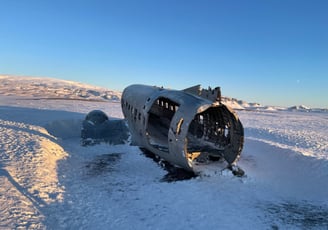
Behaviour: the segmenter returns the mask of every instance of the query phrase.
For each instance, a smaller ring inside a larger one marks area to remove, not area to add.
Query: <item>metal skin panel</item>
[[[190,171],[197,171],[199,167],[194,166],[210,164],[219,159],[223,159],[230,165],[235,163],[238,159],[242,150],[243,144],[243,129],[242,125],[234,111],[226,106],[220,103],[220,89],[215,87],[215,91],[198,91],[193,86],[186,91],[172,90],[153,86],[139,85],[131,85],[124,89],[122,97],[122,110],[131,133],[132,140],[132,144],[145,148],[150,151],[173,164]],[[208,99],[209,92],[212,100]],[[201,96],[202,92],[206,96]],[[217,98],[215,94],[219,95]]]

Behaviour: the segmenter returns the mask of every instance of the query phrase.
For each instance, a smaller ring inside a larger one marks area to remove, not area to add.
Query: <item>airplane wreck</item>
[[[242,124],[237,115],[232,109],[221,103],[221,92],[219,87],[212,89],[201,89],[200,85],[181,90],[166,89],[161,87],[142,85],[129,85],[123,92],[121,102],[122,110],[131,134],[131,144],[136,145],[151,152],[174,165],[196,173],[201,172],[206,167],[214,168],[219,164],[221,168],[223,163],[232,171],[234,175],[240,176],[244,175],[244,171],[236,165],[242,151],[244,140],[244,130]]]

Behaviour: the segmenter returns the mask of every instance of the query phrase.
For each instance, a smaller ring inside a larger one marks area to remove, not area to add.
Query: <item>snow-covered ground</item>
[[[169,183],[160,180],[168,173],[152,160],[144,156],[137,147],[128,145],[115,145],[102,144],[84,147],[80,143],[81,122],[89,111],[96,109],[103,110],[111,118],[122,118],[120,103],[115,100],[84,100],[63,96],[59,99],[46,93],[49,85],[42,90],[42,94],[32,94],[40,88],[35,88],[24,95],[10,94],[12,85],[7,83],[0,93],[0,229],[328,229],[328,112],[304,112],[263,108],[237,111],[245,129],[245,145],[238,165],[246,171],[246,176],[241,178],[233,176],[227,172]],[[70,81],[70,86],[62,86],[69,92],[79,87]],[[86,93],[89,87],[84,87]]]

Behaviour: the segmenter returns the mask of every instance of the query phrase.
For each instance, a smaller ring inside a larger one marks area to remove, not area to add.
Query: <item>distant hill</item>
[[[288,110],[294,111],[292,110],[303,111],[309,111],[312,109],[303,105],[299,105],[297,106],[293,106],[288,108]]]
[[[234,98],[232,98],[224,96],[222,98],[222,103],[227,105],[232,108],[237,110],[252,109],[257,109],[261,108],[261,105],[258,103],[249,103],[245,101],[236,99]]]
[[[107,89],[77,82],[57,79],[49,78],[18,76],[12,76],[0,75],[0,95],[23,97],[27,99],[36,99],[40,98],[53,99],[62,99],[106,101],[120,101],[122,92],[114,91]],[[256,108],[261,106],[256,103],[250,103],[232,98],[226,97],[222,97],[222,102],[227,105],[235,109]]]
[[[64,80],[49,78],[17,76],[0,75],[0,95],[19,97],[23,97],[27,99],[58,99],[75,100],[98,101],[110,101],[119,102],[122,96],[122,92],[110,90],[110,89],[99,87],[77,82]],[[258,103],[251,103],[241,100],[224,96],[222,98],[222,103],[236,110],[249,110],[274,111],[283,110],[307,112],[328,112],[328,109],[312,109],[303,105],[299,106],[293,106],[288,108],[272,106],[263,106]]]
[[[120,101],[121,96],[121,92],[114,91],[103,88],[81,83],[70,81],[48,78],[23,77],[19,76],[8,76],[0,75],[0,95],[13,96],[20,97],[24,97],[28,99],[42,98],[51,99],[71,99],[80,100],[113,101]]]
[[[287,110],[292,111],[308,112],[328,112],[328,109],[316,108],[310,108],[306,106],[302,105],[297,105],[299,106],[293,106],[288,108]]]

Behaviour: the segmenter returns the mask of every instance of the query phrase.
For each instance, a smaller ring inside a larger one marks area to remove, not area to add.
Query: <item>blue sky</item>
[[[279,105],[286,106],[302,104],[313,107],[328,107],[328,1],[324,0],[197,0],[118,0],[114,1],[86,0],[0,0],[1,5],[0,22],[0,74],[51,77],[82,82],[117,90],[122,90],[130,84],[139,83],[181,89],[197,84],[207,87],[221,86],[223,95],[267,105]]]

